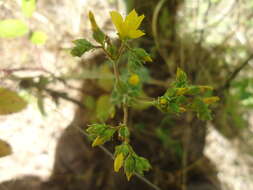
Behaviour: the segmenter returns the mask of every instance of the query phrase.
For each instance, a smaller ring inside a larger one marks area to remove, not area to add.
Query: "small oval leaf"
[[[0,115],[5,115],[15,113],[20,111],[24,109],[27,105],[26,101],[21,98],[16,92],[4,88],[0,88]]]
[[[36,8],[36,0],[22,0],[22,11],[25,16],[29,18],[30,17],[31,17]]]
[[[106,95],[102,95],[102,97],[101,95],[97,101],[96,106],[96,115],[98,119],[102,121],[106,121],[115,111],[115,109],[113,105],[110,100],[110,96]]]
[[[29,30],[28,27],[24,21],[16,19],[8,19],[4,20],[0,20],[0,38],[11,38],[20,37],[28,33]]]
[[[45,41],[46,43],[48,37],[47,36],[44,32],[40,31],[37,31],[33,32],[31,37],[30,39],[32,43],[37,45],[41,45],[45,44]]]
[[[10,155],[12,152],[11,146],[5,141],[0,139],[0,157],[4,157]]]

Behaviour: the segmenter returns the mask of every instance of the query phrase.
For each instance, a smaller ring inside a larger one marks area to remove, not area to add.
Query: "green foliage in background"
[[[14,38],[23,36],[29,32],[29,29],[27,25],[24,21],[16,19],[8,19],[4,20],[0,20],[0,38]]]
[[[31,17],[34,12],[36,8],[36,0],[22,0],[22,11],[25,16],[29,18],[30,17]]]
[[[45,44],[47,40],[47,36],[44,32],[40,31],[34,31],[32,34],[30,39],[32,43],[37,45],[41,45]]]
[[[31,31],[27,22],[23,20],[19,19],[6,19],[4,20],[0,20],[0,38],[16,38],[24,36],[30,33],[31,32],[30,40],[33,44],[38,45],[42,45],[46,43],[48,37],[46,33],[42,31]],[[36,9],[36,0],[22,0],[21,4],[21,8],[22,12],[27,18],[28,19],[32,16]]]

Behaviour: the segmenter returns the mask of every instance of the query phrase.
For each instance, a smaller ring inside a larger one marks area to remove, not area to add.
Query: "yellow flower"
[[[124,158],[123,153],[120,153],[119,155],[118,153],[114,161],[114,171],[116,172],[120,171],[119,170],[123,165]]]
[[[161,98],[159,101],[160,104],[165,105],[167,102],[168,101],[164,98]]]
[[[144,15],[138,16],[138,15],[134,9],[126,16],[125,20],[124,21],[122,17],[118,12],[114,11],[111,11],[110,13],[112,21],[116,28],[118,32],[119,37],[122,39],[129,38],[133,39],[138,38],[144,35],[145,33],[140,30],[138,30],[138,28],[144,18]]]
[[[140,80],[139,76],[136,74],[132,74],[129,78],[129,82],[130,84],[135,86],[135,85],[139,84]]]
[[[205,98],[204,97],[203,102],[207,104],[211,104],[216,102],[220,100],[220,98],[216,96],[211,97]]]
[[[186,88],[177,88],[176,96],[177,95],[183,95],[189,90]]]

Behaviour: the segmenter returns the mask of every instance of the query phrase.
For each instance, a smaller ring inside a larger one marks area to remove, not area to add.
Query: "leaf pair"
[[[93,139],[92,147],[96,146],[101,145],[110,140],[116,131],[116,129],[108,125],[104,124],[91,124],[87,130],[86,130],[91,136],[94,140]]]
[[[117,172],[121,169],[120,168],[124,166],[124,171],[126,175],[128,180],[130,180],[133,174],[136,173],[143,175],[144,171],[148,171],[151,167],[151,166],[147,159],[144,158],[139,156],[135,153],[130,145],[126,143],[121,144],[123,145],[116,146],[115,150],[115,154],[114,167],[115,172]]]

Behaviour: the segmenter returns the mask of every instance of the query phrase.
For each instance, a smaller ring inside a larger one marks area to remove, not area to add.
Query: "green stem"
[[[117,62],[116,61],[111,59],[113,66],[114,73],[116,82],[116,85],[119,85],[120,80],[120,76]]]
[[[125,104],[123,104],[123,108],[124,116],[123,123],[126,127],[127,126],[128,116],[128,106]]]
[[[150,101],[146,100],[136,99],[136,103],[150,105],[151,106],[155,105],[155,100]]]

